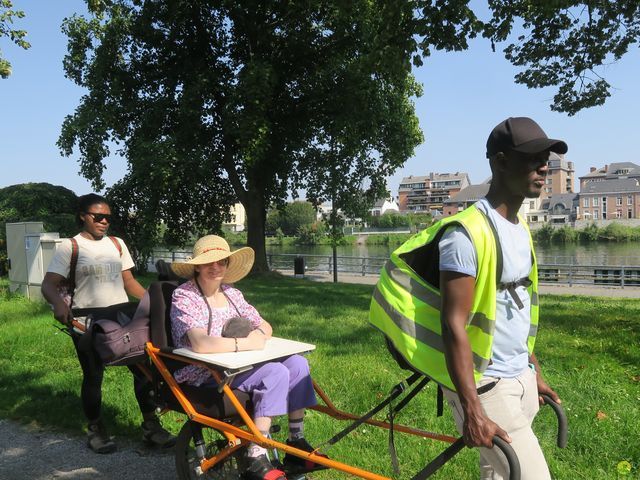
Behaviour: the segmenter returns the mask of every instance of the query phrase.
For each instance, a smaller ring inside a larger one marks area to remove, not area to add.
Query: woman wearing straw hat
[[[174,262],[171,267],[176,274],[190,280],[174,290],[171,311],[172,334],[175,346],[189,348],[200,353],[232,352],[263,349],[266,341],[272,334],[272,326],[262,318],[256,309],[245,300],[241,292],[229,285],[243,279],[249,272],[254,262],[254,251],[247,246],[232,252],[224,239],[215,235],[208,235],[198,240],[194,246],[192,258],[184,262]],[[304,437],[303,422],[305,409],[317,403],[306,359],[298,354],[279,361],[267,362],[235,377],[231,386],[251,395],[254,408],[254,423],[264,435],[268,435],[272,416],[289,414],[289,435],[288,444],[306,451],[314,450]],[[246,477],[250,480],[285,480],[285,474],[274,467],[266,455],[266,449],[252,442],[246,451],[249,459]],[[215,381],[206,369],[191,364],[177,371],[174,376],[178,382],[198,386],[215,386]],[[238,338],[223,337],[222,332],[227,322],[234,317],[244,317],[250,321],[252,329],[246,337]],[[287,454],[283,460],[288,471],[304,472],[319,469],[319,465]]]

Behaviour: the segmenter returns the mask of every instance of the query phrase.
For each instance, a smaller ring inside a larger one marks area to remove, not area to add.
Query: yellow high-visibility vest
[[[414,236],[393,252],[382,270],[371,301],[369,320],[372,325],[382,331],[398,352],[414,369],[423,373],[442,385],[456,391],[448,372],[445,359],[440,317],[441,299],[439,287],[439,255],[438,244],[447,227],[453,225],[459,225],[465,229],[475,248],[477,263],[474,297],[466,329],[473,356],[475,381],[480,380],[491,359],[496,317],[496,296],[502,268],[502,256],[497,236],[489,219],[474,205],[453,216],[443,219]],[[530,329],[527,343],[529,354],[533,351],[539,318],[537,263],[533,251],[533,243],[529,233],[532,256],[532,268],[529,275],[531,285],[527,288],[530,296]],[[520,218],[523,225],[528,229],[525,222]]]

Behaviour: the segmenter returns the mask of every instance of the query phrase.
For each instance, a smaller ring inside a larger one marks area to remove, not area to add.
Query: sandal
[[[328,467],[319,464],[312,461],[307,458],[303,458],[287,453],[284,458],[283,464],[286,471],[292,473],[305,473],[327,469]],[[291,446],[300,450],[307,452],[312,452],[316,455],[321,457],[328,458],[328,456],[318,451],[308,443],[304,437],[293,440],[287,440],[287,445]]]
[[[287,480],[284,472],[274,467],[265,454],[254,457],[247,458],[248,465],[243,476],[245,480]]]

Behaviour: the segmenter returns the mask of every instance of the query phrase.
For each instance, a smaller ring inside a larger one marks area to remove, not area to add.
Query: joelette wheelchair
[[[158,402],[168,409],[187,414],[188,420],[180,431],[176,445],[175,460],[178,477],[182,480],[203,478],[225,480],[242,480],[244,449],[249,442],[255,442],[274,452],[272,461],[277,464],[279,452],[284,452],[348,474],[354,477],[373,480],[392,480],[387,477],[327,457],[297,449],[261,434],[253,422],[251,399],[247,394],[230,388],[229,384],[234,375],[251,368],[251,361],[263,361],[313,350],[313,345],[274,338],[268,342],[265,355],[246,355],[238,361],[239,355],[252,352],[201,355],[173,347],[169,315],[172,293],[178,284],[168,281],[152,283],[148,290],[151,299],[150,322],[151,341],[145,347],[149,358],[150,375],[154,383]],[[465,446],[462,439],[395,424],[392,417],[402,408],[425,386],[429,379],[417,372],[393,388],[389,397],[365,415],[360,416],[338,410],[319,386],[313,384],[321,403],[313,409],[337,419],[352,421],[349,425],[326,443],[335,443],[360,425],[365,424],[388,430],[451,443],[446,449],[412,478],[412,480],[426,479]],[[172,373],[188,364],[194,364],[207,368],[220,386],[216,388],[195,387],[176,383]],[[520,479],[519,462],[510,446],[496,436],[494,445],[503,451],[510,465],[510,480]],[[545,398],[546,402],[554,408],[559,420],[558,446],[563,447],[566,443],[566,418],[560,406]],[[386,407],[395,402],[387,419],[383,422],[372,417]],[[289,480],[305,477],[289,475]]]

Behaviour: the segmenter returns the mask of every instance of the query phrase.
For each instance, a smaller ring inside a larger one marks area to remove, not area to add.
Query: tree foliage
[[[58,232],[61,237],[69,237],[75,235],[78,229],[75,223],[75,214],[77,198],[74,192],[62,186],[56,186],[46,183],[27,183],[0,188],[0,274],[5,271],[4,262],[6,258],[6,224],[16,222],[42,221],[45,231]]]
[[[23,30],[18,30],[13,28],[14,19],[19,19],[25,16],[24,12],[20,10],[13,10],[12,0],[0,0],[0,39],[7,37],[15,44],[24,49],[30,48],[30,44],[25,39],[27,32]],[[9,61],[3,58],[1,50],[0,51],[0,77],[4,79],[8,78],[11,74],[12,69]]]
[[[56,186],[46,183],[27,183],[0,188],[0,237],[4,238],[6,234],[5,224],[12,222],[43,221],[45,230],[58,232],[64,237],[75,235],[78,229],[75,223],[75,213],[77,201],[77,197],[73,191],[61,186]]]
[[[69,40],[64,65],[66,76],[88,91],[74,112],[65,119],[58,144],[66,156],[78,147],[81,174],[99,190],[103,187],[104,159],[115,151],[128,159],[128,173],[109,191],[131,222],[165,222],[167,240],[179,245],[196,232],[219,231],[231,204],[240,200],[247,212],[247,241],[256,251],[256,269],[266,270],[264,231],[267,207],[282,204],[303,189],[314,205],[327,200],[346,214],[358,212],[385,192],[385,182],[412,154],[422,138],[411,100],[422,92],[411,75],[412,64],[418,66],[435,50],[465,50],[470,39],[482,34],[494,44],[506,42],[505,55],[514,65],[525,68],[515,79],[531,88],[553,86],[558,88],[552,108],[570,114],[605,101],[611,87],[596,71],[621,57],[638,41],[640,3],[630,0],[615,2],[572,1],[488,0],[491,18],[482,22],[466,0],[389,2],[381,0],[328,1],[256,0],[87,0],[90,15],[67,18],[62,26]],[[129,224],[142,252],[160,236],[153,226]]]
[[[411,99],[420,92],[410,74],[410,53],[415,47],[412,3],[361,0],[352,2],[234,1],[183,0],[174,2],[109,0],[87,2],[92,16],[67,18],[63,28],[70,41],[64,63],[66,75],[88,91],[74,113],[66,118],[58,143],[66,156],[77,146],[80,152],[80,171],[98,189],[102,187],[103,159],[111,153],[114,143],[130,164],[126,177],[115,186],[119,199],[141,219],[165,219],[168,234],[177,239],[198,227],[217,230],[229,205],[238,199],[247,211],[248,242],[256,251],[256,267],[265,270],[264,227],[267,205],[284,203],[288,195],[306,189],[317,203],[327,197],[323,184],[329,171],[338,175],[348,190],[366,180],[375,189],[409,157],[421,138]]]
[[[379,216],[373,216],[371,219],[371,227],[387,228],[391,228],[406,227],[410,226],[410,220],[408,216],[399,214],[398,212],[386,212]]]
[[[298,234],[301,227],[313,224],[316,220],[316,213],[315,209],[311,203],[304,201],[295,201],[286,204],[283,208],[269,211],[266,222],[266,231],[275,233],[279,229],[285,235],[292,236]]]
[[[513,64],[525,69],[516,75],[515,81],[531,88],[558,87],[550,109],[573,115],[582,109],[603,104],[609,96],[612,87],[603,76],[603,70],[610,64],[621,59],[640,39],[640,2],[635,0],[601,1],[574,1],[488,0],[493,18],[482,27],[484,36],[498,42],[509,40],[514,28],[524,31],[504,49],[505,57]]]

